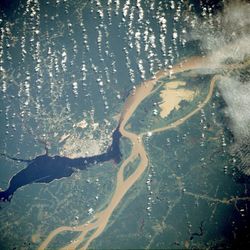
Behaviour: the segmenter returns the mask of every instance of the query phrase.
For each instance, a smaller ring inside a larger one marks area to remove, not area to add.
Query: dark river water
[[[64,177],[68,177],[72,175],[75,170],[83,170],[87,168],[96,164],[112,160],[116,163],[119,163],[121,160],[121,153],[119,145],[119,142],[121,135],[119,131],[119,125],[112,135],[112,143],[105,153],[99,155],[88,157],[83,157],[72,159],[67,157],[59,156],[50,156],[47,154],[38,156],[31,160],[18,159],[10,157],[9,158],[15,161],[27,162],[27,167],[23,169],[12,177],[9,183],[9,187],[4,191],[0,192],[0,201],[10,201],[15,191],[21,187],[29,184],[36,183],[48,183],[56,179],[60,179]]]

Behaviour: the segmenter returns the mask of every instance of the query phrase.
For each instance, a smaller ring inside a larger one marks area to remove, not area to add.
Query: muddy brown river
[[[66,231],[71,231],[80,232],[80,235],[62,249],[75,249],[80,246],[80,249],[87,249],[93,240],[97,238],[105,229],[114,211],[118,206],[127,192],[141,177],[147,168],[149,160],[143,142],[143,137],[149,132],[152,134],[175,128],[182,124],[202,109],[209,101],[212,96],[215,85],[218,80],[220,80],[221,76],[216,75],[212,78],[207,96],[195,109],[188,114],[168,125],[154,130],[145,132],[146,133],[137,134],[127,131],[125,127],[127,123],[141,102],[153,92],[158,81],[167,76],[173,76],[177,73],[197,69],[211,69],[211,60],[207,57],[192,57],[176,65],[171,69],[158,71],[154,79],[144,81],[141,85],[137,87],[133,95],[130,95],[125,102],[123,110],[121,113],[120,124],[119,129],[122,136],[128,138],[132,144],[132,148],[129,156],[123,161],[117,174],[116,187],[112,197],[107,206],[102,210],[94,214],[91,220],[81,225],[73,227],[63,226],[59,227],[52,231],[39,247],[38,250],[46,249],[50,242],[59,234]],[[132,162],[139,157],[140,161],[136,169],[128,178],[124,179],[124,171],[130,162]]]

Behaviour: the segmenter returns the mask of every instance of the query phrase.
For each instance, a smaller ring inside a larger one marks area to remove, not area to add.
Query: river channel
[[[215,85],[218,80],[222,77],[216,74],[211,80],[209,90],[206,97],[202,102],[198,104],[196,108],[188,114],[168,125],[164,127],[143,133],[137,134],[127,131],[125,127],[127,123],[141,102],[152,93],[154,92],[157,82],[163,78],[168,77],[172,77],[176,74],[186,71],[198,69],[211,69],[211,60],[207,57],[192,57],[176,65],[170,69],[158,71],[153,79],[147,80],[137,87],[135,92],[129,96],[124,104],[124,108],[121,114],[119,125],[119,130],[122,136],[128,138],[132,144],[132,148],[129,156],[123,161],[117,174],[116,187],[112,197],[107,206],[101,211],[97,212],[93,215],[92,219],[79,226],[71,227],[65,226],[59,227],[52,231],[40,246],[38,250],[46,249],[55,236],[63,232],[70,231],[80,232],[79,236],[70,243],[61,249],[75,249],[81,245],[81,249],[87,249],[93,240],[97,238],[104,230],[109,222],[109,220],[115,210],[120,203],[127,192],[140,178],[147,168],[149,161],[143,142],[143,138],[150,132],[152,136],[155,133],[159,133],[166,130],[172,129],[182,124],[202,109],[209,101],[212,96]],[[140,161],[136,169],[128,178],[124,179],[124,171],[130,162],[132,162],[139,157]]]

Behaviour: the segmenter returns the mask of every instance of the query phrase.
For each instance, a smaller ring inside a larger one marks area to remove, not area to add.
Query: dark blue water
[[[72,159],[67,157],[59,156],[50,156],[47,154],[38,156],[31,160],[18,159],[13,157],[7,157],[15,161],[27,162],[27,167],[22,170],[12,177],[9,183],[9,187],[4,191],[0,192],[0,201],[10,201],[15,191],[20,188],[26,185],[34,183],[48,183],[56,179],[60,179],[64,177],[68,177],[72,175],[75,170],[83,170],[89,167],[99,163],[108,161],[112,160],[116,163],[120,162],[122,157],[119,145],[119,141],[121,137],[118,126],[116,130],[112,133],[112,144],[105,153],[99,155],[88,157],[83,157]]]

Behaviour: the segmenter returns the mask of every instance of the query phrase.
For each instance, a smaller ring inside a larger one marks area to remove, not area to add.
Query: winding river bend
[[[149,160],[143,142],[143,137],[149,132],[153,135],[155,133],[159,133],[177,127],[185,122],[203,108],[209,101],[212,96],[216,82],[221,79],[222,76],[216,75],[211,79],[209,90],[205,99],[192,111],[188,114],[168,125],[145,133],[137,134],[130,132],[125,129],[126,124],[141,102],[152,93],[154,92],[154,88],[159,80],[165,77],[186,71],[198,69],[209,69],[214,68],[209,57],[193,57],[176,65],[170,70],[162,70],[157,73],[154,79],[147,80],[140,85],[136,90],[134,94],[129,96],[124,105],[119,124],[119,131],[121,135],[129,139],[132,144],[131,154],[123,161],[117,174],[116,187],[112,197],[108,205],[101,211],[97,212],[93,215],[92,219],[82,225],[74,227],[63,226],[59,227],[52,231],[39,247],[39,250],[46,249],[52,240],[59,234],[66,231],[71,231],[80,232],[79,236],[74,239],[71,243],[63,247],[62,249],[75,249],[78,247],[82,247],[79,249],[87,249],[93,240],[97,238],[102,233],[106,227],[112,214],[127,192],[140,178],[148,166]],[[124,171],[128,164],[137,158],[141,159],[136,169],[128,178],[124,179]],[[225,65],[225,67],[232,67],[229,65]]]
[[[0,191],[0,201],[10,201],[16,190],[26,185],[34,183],[48,183],[56,179],[59,179],[71,176],[76,169],[83,170],[88,168],[98,163],[112,160],[116,163],[120,163],[121,159],[121,154],[119,145],[120,137],[123,136],[128,138],[134,145],[129,160],[125,160],[123,164],[124,168],[130,161],[138,156],[141,158],[141,162],[146,161],[146,153],[143,146],[143,143],[137,141],[142,141],[142,137],[148,132],[155,133],[170,129],[180,125],[200,110],[202,105],[204,106],[209,100],[212,94],[214,85],[218,77],[211,81],[210,89],[206,100],[190,113],[184,117],[170,124],[166,127],[159,128],[152,131],[148,131],[139,135],[126,131],[125,128],[126,124],[140,103],[148,96],[155,91],[155,86],[158,81],[164,77],[174,75],[181,72],[198,69],[201,70],[208,69],[217,71],[217,66],[212,63],[213,55],[209,57],[193,57],[183,61],[169,70],[162,70],[157,72],[154,79],[144,81],[136,90],[133,95],[128,96],[125,103],[118,126],[112,135],[112,143],[105,153],[89,157],[81,157],[72,159],[67,157],[59,156],[49,156],[46,149],[46,154],[38,156],[32,160],[19,159],[2,154],[0,154],[12,160],[28,163],[26,167],[16,174],[10,179],[8,188],[4,191]],[[248,61],[243,64],[238,64],[224,65],[223,68],[230,68],[230,69],[242,67],[250,63]],[[121,168],[118,176],[123,176],[123,168]],[[138,170],[133,174],[136,174],[140,169],[138,165]],[[117,183],[120,183],[121,177],[119,178]],[[128,178],[132,178],[133,175]],[[128,184],[123,185],[128,186]]]

